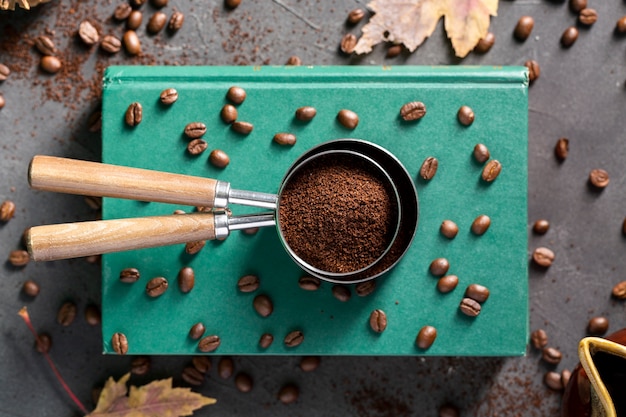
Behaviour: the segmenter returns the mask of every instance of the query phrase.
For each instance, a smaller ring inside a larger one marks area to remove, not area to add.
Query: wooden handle
[[[96,255],[105,253],[138,249],[204,240],[211,240],[215,238],[215,219],[213,213],[194,213],[186,214],[84,222],[38,226],[30,228],[27,232],[26,237],[27,247],[32,259],[36,261],[46,261]]]
[[[218,180],[212,179],[99,163],[39,155],[33,158],[29,167],[28,178],[30,186],[35,189],[49,191],[94,196],[112,197],[144,201],[160,202],[194,206],[213,207]]]

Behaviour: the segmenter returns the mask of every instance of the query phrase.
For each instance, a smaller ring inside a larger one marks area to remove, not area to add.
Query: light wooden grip
[[[215,238],[215,221],[213,213],[193,213],[185,214],[111,220],[94,221],[38,226],[28,229],[26,236],[27,247],[32,259],[36,261],[45,261],[81,257],[106,253],[169,245],[202,240],[211,240]]]
[[[82,195],[112,197],[144,201],[170,203],[183,205],[213,207],[217,180],[192,176],[92,162],[56,157],[38,155],[33,158],[29,166],[28,177],[30,186],[35,189],[49,191]]]

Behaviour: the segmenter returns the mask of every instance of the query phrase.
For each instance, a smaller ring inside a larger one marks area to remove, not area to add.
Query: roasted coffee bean
[[[160,11],[156,11],[150,18],[147,25],[147,29],[148,33],[152,34],[156,34],[162,30],[165,26],[167,22],[167,18],[166,14]]]
[[[269,296],[265,295],[266,294],[262,294],[256,296],[253,301],[254,308],[259,315],[263,317],[267,317],[271,315],[273,311],[273,304]]]
[[[435,258],[431,263],[429,267],[429,269],[432,275],[437,276],[444,276],[448,271],[450,264],[449,266],[449,261],[445,258]]]
[[[426,112],[426,106],[421,102],[417,101],[413,101],[405,104],[401,107],[400,111],[400,115],[403,120],[408,121],[413,121],[418,120],[425,116]]]
[[[102,115],[101,111],[97,110],[90,114],[87,123],[89,132],[100,132],[102,125]],[[102,206],[102,198],[93,196],[85,196],[85,202],[94,210],[101,210]]]
[[[117,354],[121,355],[125,355],[128,351],[128,341],[126,335],[119,332],[113,334],[111,340],[111,344],[113,349]]]
[[[401,54],[403,49],[401,44],[395,44],[388,47],[386,54],[386,58],[394,58]]]
[[[199,386],[203,384],[205,376],[200,372],[192,366],[188,366],[184,368],[182,375],[182,379],[188,384],[194,386]]]
[[[527,67],[529,74],[529,82],[532,83],[537,79],[539,78],[541,73],[540,68],[540,67],[537,61],[533,60],[529,60],[524,63],[525,64],[523,65]]]
[[[340,49],[344,54],[349,55],[353,53],[357,44],[358,39],[357,38],[354,34],[348,33],[346,34],[345,34],[341,40],[340,45]]]
[[[40,286],[35,281],[31,280],[27,280],[23,283],[22,288],[22,290],[24,294],[30,297],[36,297],[40,292]]]
[[[43,35],[36,37],[34,45],[39,52],[44,55],[56,55],[57,50],[53,41],[47,36]]]
[[[299,364],[301,370],[305,372],[311,372],[317,369],[319,366],[321,362],[321,357],[319,356],[305,356],[301,358],[300,366]]]
[[[242,104],[245,100],[247,96],[247,95],[246,91],[242,88],[237,86],[233,86],[228,89],[226,96],[227,99],[233,103],[237,105]]]
[[[4,65],[5,64],[0,63],[0,82],[4,81],[7,79],[11,72],[8,66]]]
[[[286,62],[285,65],[290,66],[298,66],[302,65],[302,62],[301,58],[295,55],[293,55],[289,57]]]
[[[148,373],[151,367],[151,361],[150,357],[146,356],[138,356],[133,358],[131,362],[131,373],[139,376],[144,375]]]
[[[129,30],[124,33],[122,40],[127,53],[130,55],[138,55],[141,51],[141,44],[139,38],[134,30]]]
[[[535,222],[533,226],[533,231],[534,233],[542,235],[548,232],[550,226],[549,221],[544,219],[540,219]]]
[[[42,353],[47,353],[50,351],[52,344],[52,340],[51,336],[47,333],[41,332],[43,333],[39,333],[36,339],[35,343],[35,347],[38,352],[44,354]]]
[[[280,145],[287,146],[292,146],[296,144],[297,139],[295,135],[291,133],[281,132],[274,135],[273,140],[276,143]]]
[[[141,123],[143,115],[142,105],[138,102],[134,102],[129,105],[125,114],[125,121],[127,125],[133,127],[138,125]]]
[[[560,40],[562,46],[566,48],[568,48],[572,46],[576,41],[578,37],[579,33],[578,29],[574,26],[569,26],[563,33]]]
[[[557,160],[562,162],[563,161],[567,158],[569,151],[569,140],[566,138],[561,138],[557,140],[554,151],[555,156]]]
[[[183,13],[179,11],[175,11],[170,18],[168,25],[168,30],[172,32],[178,31],[182,28],[184,21],[184,15]]]
[[[608,330],[609,326],[609,320],[605,317],[601,316],[597,316],[590,319],[588,323],[587,330],[588,334],[592,336],[601,336],[605,334]]]
[[[615,30],[619,33],[622,34],[626,33],[626,16],[623,16],[617,21]]]
[[[196,340],[200,339],[203,336],[206,329],[204,324],[200,322],[198,322],[193,325],[190,329],[188,334],[191,339]]]
[[[235,122],[238,116],[238,113],[237,108],[230,104],[225,104],[220,112],[220,116],[224,123],[229,124]]]
[[[610,180],[608,172],[602,169],[595,169],[590,172],[589,177],[589,181],[593,186],[597,188],[602,189],[608,186]]]
[[[466,289],[465,293],[465,297],[468,297],[480,303],[484,303],[488,299],[490,292],[488,288],[482,285],[478,284],[470,284]]]
[[[613,297],[614,297],[621,300],[626,300],[626,281],[622,281],[618,283],[613,287],[612,292]]]
[[[61,70],[62,66],[60,59],[55,56],[51,56],[47,55],[42,57],[40,61],[40,68],[44,71],[51,74],[55,74]]]
[[[30,257],[27,251],[23,250],[12,250],[9,255],[8,260],[11,265],[15,267],[22,267],[27,265],[30,260]]]
[[[542,358],[545,362],[549,364],[556,365],[561,362],[562,356],[562,355],[560,351],[555,348],[551,347],[545,347],[542,351]]]
[[[126,25],[127,29],[135,31],[136,30],[140,27],[143,20],[143,13],[137,10],[133,10],[129,15],[126,21]]]
[[[192,359],[192,364],[195,369],[199,372],[203,374],[206,374],[211,369],[212,363],[210,357],[209,357],[205,355],[200,355],[198,356],[194,356]]]
[[[11,219],[13,218],[15,211],[16,207],[14,202],[10,200],[5,200],[0,206],[0,222],[7,222]]]
[[[295,113],[295,118],[301,121],[309,121],[313,119],[316,115],[317,112],[315,108],[311,106],[305,106],[298,108]]]
[[[240,5],[241,1],[242,0],[225,0],[225,6],[228,8],[232,9],[236,8]]]
[[[594,24],[597,20],[598,17],[595,9],[587,8],[585,8],[579,12],[578,20],[581,24],[589,26]]]
[[[139,9],[140,8],[145,4],[146,0],[129,0],[129,4],[135,9]]]
[[[300,287],[304,290],[310,291],[314,291],[319,289],[321,285],[321,282],[319,278],[311,276],[302,276],[301,278],[300,276],[298,283]]]
[[[218,363],[218,374],[221,378],[225,379],[228,379],[233,374],[234,370],[234,363],[231,357],[222,357]]]
[[[218,149],[216,149],[210,152],[209,159],[210,163],[216,167],[220,168],[224,168],[230,163],[230,159],[228,155],[223,151]]]
[[[567,369],[563,369],[561,372],[561,380],[563,387],[567,387],[568,384],[571,377],[571,371]]]
[[[254,292],[258,289],[260,285],[260,281],[258,275],[249,274],[243,276],[239,279],[237,284],[238,290],[244,293]]]
[[[118,53],[121,49],[122,44],[120,40],[116,36],[110,35],[104,36],[100,46],[104,51],[113,54]]]
[[[350,289],[346,286],[338,284],[334,285],[333,284],[332,290],[331,290],[334,297],[338,300],[342,302],[346,302],[350,300],[351,294]]]
[[[249,228],[246,228],[241,230],[242,232],[243,233],[247,235],[254,235],[258,232],[260,228],[258,227],[253,227]]]
[[[548,343],[548,336],[545,330],[541,329],[536,329],[538,330],[533,331],[530,336],[531,342],[534,348],[540,350],[538,349],[543,349]]]
[[[5,106],[6,102],[6,101],[3,95],[1,93],[0,95],[0,109],[1,109]]]
[[[195,274],[194,270],[190,267],[184,267],[180,269],[177,277],[178,285],[181,292],[186,293],[190,292],[194,288],[195,282]]]
[[[490,156],[490,152],[487,147],[486,145],[482,144],[478,143],[480,144],[476,144],[473,151],[473,155],[476,161],[481,164],[489,160]]]
[[[487,53],[493,46],[495,43],[495,37],[494,33],[490,32],[488,32],[485,36],[484,38],[480,39],[476,46],[475,45],[474,51],[481,54]]]
[[[386,314],[383,310],[377,309],[371,312],[369,319],[369,323],[372,330],[378,333],[382,333],[386,329],[387,325],[387,318]]]
[[[454,290],[457,286],[459,281],[458,276],[454,275],[445,275],[439,279],[437,285],[437,289],[442,293],[448,293]]]
[[[452,404],[444,404],[439,408],[438,413],[438,417],[459,417],[460,413],[458,408]]]
[[[303,341],[304,340],[304,336],[303,332],[299,330],[295,330],[287,334],[284,339],[284,344],[288,347],[296,347],[300,345]]]
[[[176,102],[178,98],[178,93],[176,89],[172,88],[168,88],[163,90],[160,94],[160,102],[166,105],[170,105]]]
[[[355,287],[355,291],[358,296],[364,297],[369,295],[373,293],[376,288],[376,281],[374,280],[369,280],[356,284]]]
[[[132,7],[126,2],[123,2],[118,5],[115,9],[113,15],[115,19],[120,21],[125,20],[127,19],[132,11]]]
[[[146,285],[146,292],[148,296],[153,297],[157,297],[163,294],[167,290],[168,286],[168,281],[163,277],[155,277],[150,280]]]
[[[279,401],[284,404],[290,404],[296,402],[299,396],[299,390],[297,386],[293,384],[287,384],[282,387],[279,391],[278,396]]]
[[[96,44],[100,38],[97,30],[91,22],[85,20],[80,23],[78,31],[78,35],[85,44],[90,46]]]
[[[337,117],[338,122],[343,126],[349,129],[353,130],[358,126],[359,120],[358,116],[354,111],[343,109],[338,112]]]
[[[188,254],[192,255],[196,254],[201,251],[204,247],[206,243],[206,241],[202,240],[198,241],[187,242],[185,245],[185,252]]]
[[[563,389],[563,385],[561,375],[557,372],[552,371],[548,371],[544,376],[543,380],[546,386],[552,390],[559,391]]]
[[[362,8],[358,8],[350,11],[347,17],[347,23],[354,25],[358,24],[365,16],[365,10],[361,9]]]
[[[198,349],[203,352],[212,352],[216,350],[219,346],[221,342],[219,336],[215,335],[211,335],[204,337],[199,341],[198,345]]]
[[[231,129],[236,132],[245,135],[251,133],[254,127],[252,123],[241,121],[236,121],[231,124]]]
[[[85,309],[84,314],[85,321],[91,326],[97,326],[101,324],[101,310],[97,305],[93,304],[88,304]]]
[[[587,0],[569,0],[569,6],[571,11],[575,13],[578,13],[587,7]]]
[[[539,247],[534,250],[532,257],[533,261],[539,266],[546,268],[551,266],[555,258],[555,255],[553,251],[545,247]]]
[[[534,27],[534,19],[529,16],[522,16],[518,21],[515,27],[514,31],[514,35],[518,40],[523,41],[527,40],[531,33]]]
[[[203,136],[206,132],[207,128],[205,124],[201,122],[191,122],[186,125],[184,129],[184,133],[188,138],[193,139],[199,138]]]
[[[481,304],[476,301],[468,297],[462,299],[459,307],[462,313],[470,317],[475,317],[479,315],[481,311]]]
[[[487,182],[491,182],[495,180],[500,174],[502,169],[502,164],[498,160],[492,159],[484,166],[482,173],[482,179]]]
[[[480,215],[476,217],[471,226],[471,230],[475,235],[480,236],[484,234],[489,229],[491,222],[490,218],[486,215]]]
[[[259,342],[259,347],[263,349],[267,349],[273,342],[274,338],[272,334],[268,333],[265,333],[260,337]]]
[[[436,157],[428,156],[423,162],[421,166],[419,175],[422,179],[427,180],[431,180],[436,175],[438,167],[438,161]]]
[[[420,329],[416,338],[416,344],[419,349],[425,350],[430,348],[434,342],[437,336],[437,331],[435,327],[427,325]]]
[[[159,9],[166,7],[168,3],[168,0],[151,0],[151,2],[150,2],[153,7]]]
[[[253,387],[253,381],[251,377],[247,374],[245,373],[240,373],[236,375],[235,380],[235,385],[238,390],[243,393],[246,393],[251,391]]]
[[[120,273],[119,278],[121,282],[128,283],[133,283],[139,280],[140,276],[140,272],[135,268],[124,268]]]
[[[450,239],[452,239],[456,237],[459,231],[458,227],[456,223],[450,220],[444,220],[441,225],[440,228],[440,233],[444,236]]]
[[[459,108],[459,109],[457,113],[457,117],[459,122],[463,125],[465,126],[469,126],[473,123],[475,119],[475,115],[473,111],[469,106],[464,105]]]
[[[188,143],[187,148],[188,152],[192,155],[199,155],[205,151],[208,147],[208,143],[205,141],[201,139],[194,139]]]

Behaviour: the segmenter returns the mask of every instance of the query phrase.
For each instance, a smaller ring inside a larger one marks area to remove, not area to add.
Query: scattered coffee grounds
[[[320,156],[297,171],[283,189],[279,206],[279,223],[284,240],[297,256],[310,265],[326,272],[345,273],[359,270],[372,264],[382,255],[392,242],[397,220],[397,202],[390,185],[380,173],[373,172],[361,158],[347,154],[329,154]]]

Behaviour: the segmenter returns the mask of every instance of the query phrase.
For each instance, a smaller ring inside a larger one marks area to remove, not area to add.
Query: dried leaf
[[[188,388],[172,388],[172,379],[157,380],[140,387],[131,386],[129,396],[126,384],[130,376],[129,372],[116,382],[112,377],[108,379],[99,398],[96,409],[85,417],[175,417],[192,415],[193,411],[207,405],[216,403],[216,399],[205,397],[198,393],[193,392]]]
[[[51,0],[0,0],[0,10],[14,10],[16,3],[22,8],[28,10],[32,7],[39,5],[41,3],[45,3]]]
[[[373,0],[367,5],[375,14],[363,28],[363,34],[355,48],[356,53],[361,54],[370,52],[373,46],[384,41],[404,44],[411,53],[431,35],[441,17],[445,17],[445,29],[457,56],[465,57],[488,32],[490,16],[496,16],[497,12],[498,0]]]

